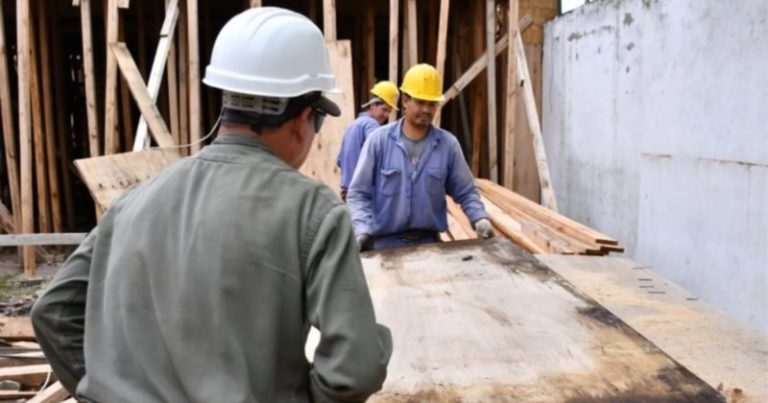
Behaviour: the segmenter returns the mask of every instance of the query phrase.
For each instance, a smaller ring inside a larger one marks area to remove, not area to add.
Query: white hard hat
[[[217,36],[203,82],[208,86],[235,93],[267,97],[290,98],[313,92],[339,93],[330,64],[325,40],[319,28],[303,15],[278,7],[258,7],[242,12],[228,21]]]

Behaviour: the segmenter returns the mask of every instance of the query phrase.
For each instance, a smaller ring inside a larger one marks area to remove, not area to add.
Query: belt
[[[387,235],[384,237],[397,237],[405,240],[412,241],[418,240],[426,238],[430,238],[437,239],[439,234],[435,231],[429,230],[411,230],[398,233]]]

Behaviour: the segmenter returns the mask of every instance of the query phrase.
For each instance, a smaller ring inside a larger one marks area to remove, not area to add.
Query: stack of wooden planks
[[[5,383],[0,391],[0,401],[24,401],[28,403],[45,403],[74,402],[74,399],[69,399],[69,394],[60,383],[56,381],[56,377],[37,343],[34,334],[29,317],[10,317],[0,316],[0,382]]]
[[[614,239],[593,229],[546,208],[504,187],[485,179],[477,179],[476,182],[490,219],[498,235],[504,236],[532,253],[547,253],[593,255],[605,255],[611,252],[623,252],[623,247]],[[442,241],[472,239],[477,237],[471,224],[458,205],[447,198],[449,216],[448,218],[449,230],[441,235]]]

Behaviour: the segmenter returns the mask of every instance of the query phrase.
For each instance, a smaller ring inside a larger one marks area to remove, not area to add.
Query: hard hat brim
[[[339,107],[335,102],[324,96],[321,96],[319,100],[315,103],[315,107],[316,106],[330,116],[337,117],[341,115],[341,111]]]

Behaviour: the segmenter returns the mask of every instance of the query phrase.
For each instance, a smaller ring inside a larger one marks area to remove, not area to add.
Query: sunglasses
[[[315,133],[319,133],[322,127],[327,114],[323,111],[318,108],[313,108],[311,114],[313,122]]]

